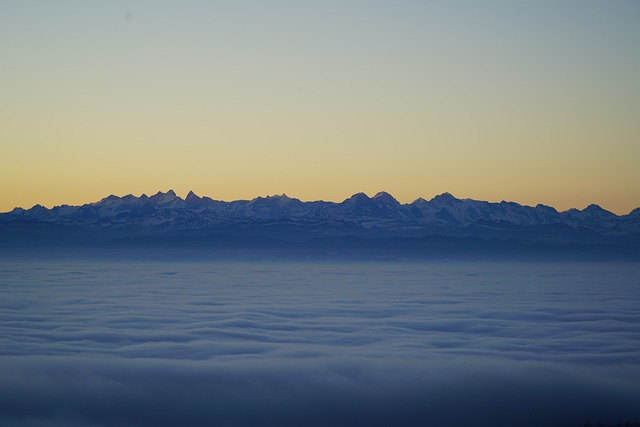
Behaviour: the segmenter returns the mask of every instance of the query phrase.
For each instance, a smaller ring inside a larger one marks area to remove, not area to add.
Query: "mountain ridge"
[[[198,196],[193,190],[189,190],[187,194],[184,198],[180,197],[174,190],[170,189],[165,192],[160,191],[150,196],[143,192],[140,196],[135,196],[130,193],[123,196],[111,194],[97,201],[87,203],[80,205],[71,205],[67,204],[55,205],[50,209],[38,203],[30,208],[26,208],[19,206],[14,207],[11,211],[0,212],[0,215],[8,214],[17,211],[26,211],[35,208],[42,208],[50,210],[55,208],[68,207],[79,207],[87,205],[93,205],[111,200],[134,199],[158,199],[164,197],[168,197],[178,199],[183,201],[198,200],[203,200],[214,201],[222,203],[231,203],[261,199],[280,198],[296,200],[301,200],[294,197],[289,197],[286,193],[261,196],[257,196],[252,199],[240,199],[228,201],[213,199],[207,196]],[[356,193],[340,202],[319,200],[301,201],[305,203],[322,202],[326,203],[339,204],[356,196],[364,196],[371,199],[377,199],[381,198],[393,201],[401,205],[410,205],[421,202],[430,202],[440,200],[482,202],[496,204],[502,203],[513,204],[518,204],[525,207],[547,207],[557,210],[555,207],[539,203],[534,206],[527,205],[516,202],[503,200],[499,202],[492,202],[469,198],[460,199],[448,192],[438,194],[428,200],[422,197],[420,197],[408,203],[402,203],[389,193],[385,191],[380,191],[371,197],[363,192]],[[628,214],[617,214],[606,209],[598,205],[591,203],[583,209],[572,208],[557,212],[578,211],[583,211],[586,209],[596,208],[617,216],[625,216],[636,211],[640,211],[640,206],[631,210]]]
[[[271,239],[284,242],[307,242],[317,239],[357,238],[362,239],[423,239],[433,235],[451,238],[477,238],[487,242],[494,240],[507,244],[514,241],[554,245],[615,245],[640,249],[640,207],[625,215],[616,215],[593,203],[582,210],[572,209],[561,212],[550,206],[539,204],[534,207],[506,201],[496,202],[457,198],[448,192],[429,199],[419,198],[410,203],[400,203],[389,193],[382,191],[371,197],[364,193],[357,193],[341,202],[313,201],[305,202],[284,194],[227,202],[189,192],[184,199],[170,190],[149,196],[143,194],[137,197],[130,194],[123,196],[110,195],[96,202],[77,206],[61,205],[48,209],[38,204],[30,209],[16,208],[9,212],[0,214],[0,245],[41,244],[45,242],[112,242],[117,240],[156,237],[169,238],[222,235],[237,239],[241,236]]]
[[[365,196],[366,198],[373,199],[383,198],[391,200],[401,205],[410,205],[421,202],[430,202],[442,200],[470,202],[480,202],[494,204],[516,204],[525,207],[547,207],[562,213],[570,211],[576,211],[581,212],[585,210],[594,208],[618,216],[626,216],[636,211],[640,212],[640,206],[631,210],[628,214],[617,214],[606,209],[595,203],[590,204],[583,209],[572,208],[562,211],[557,210],[555,207],[539,203],[534,206],[527,205],[516,202],[503,200],[499,202],[491,202],[477,199],[467,198],[461,199],[448,192],[438,194],[428,200],[422,197],[419,197],[411,202],[407,203],[401,203],[389,193],[385,191],[380,191],[373,196],[369,196],[363,192],[355,193],[341,202],[318,200],[302,201],[300,199],[289,197],[286,193],[272,195],[258,196],[252,199],[240,199],[228,201],[213,199],[208,196],[198,196],[193,190],[189,190],[187,194],[184,198],[178,196],[174,190],[170,189],[165,192],[160,191],[150,196],[143,192],[140,196],[135,196],[130,193],[123,196],[119,196],[111,194],[97,201],[86,203],[82,205],[69,205],[67,204],[55,205],[51,208],[47,208],[41,204],[36,204],[30,208],[26,208],[18,206],[9,211],[4,212],[0,212],[0,216],[17,211],[27,211],[34,208],[42,208],[50,210],[55,208],[68,207],[79,207],[87,205],[95,205],[99,203],[111,200],[134,199],[139,199],[143,200],[148,199],[152,200],[165,197],[184,201],[195,200],[205,200],[223,203],[231,203],[247,201],[253,201],[259,199],[281,198],[301,201],[302,203],[308,203],[321,202],[335,204],[339,204],[356,196]]]

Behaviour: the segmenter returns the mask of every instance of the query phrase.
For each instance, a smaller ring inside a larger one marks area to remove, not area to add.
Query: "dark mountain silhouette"
[[[571,209],[562,213],[544,204],[532,207],[504,201],[497,203],[467,199],[459,199],[446,192],[429,200],[420,198],[409,204],[402,204],[385,191],[371,197],[361,192],[339,203],[321,201],[303,202],[286,194],[227,202],[199,196],[190,191],[184,200],[171,190],[150,196],[109,196],[97,202],[78,206],[63,205],[48,209],[38,205],[28,209],[17,208],[10,212],[0,214],[0,246],[7,248],[48,246],[156,246],[168,245],[195,248],[294,248],[305,251],[330,251],[334,249],[353,252],[444,253],[465,249],[467,253],[503,251],[551,253],[561,251],[572,253],[585,252],[637,255],[640,250],[640,207],[626,215],[618,216],[596,205],[590,205],[583,210]]]

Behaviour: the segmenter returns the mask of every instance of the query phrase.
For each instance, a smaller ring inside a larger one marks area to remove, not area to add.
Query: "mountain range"
[[[352,249],[356,251],[403,251],[408,253],[454,251],[463,247],[481,252],[491,248],[499,248],[506,252],[523,249],[541,251],[564,249],[575,251],[587,248],[601,252],[636,254],[640,251],[640,207],[621,217],[594,204],[582,210],[574,209],[560,212],[552,207],[539,204],[534,207],[504,201],[497,203],[468,199],[459,199],[446,192],[429,200],[420,198],[411,203],[401,204],[389,193],[381,192],[372,197],[360,192],[340,203],[321,201],[303,202],[286,194],[227,202],[198,196],[192,191],[183,199],[171,190],[150,196],[109,196],[97,202],[76,206],[61,205],[50,209],[37,205],[29,209],[16,208],[10,212],[0,214],[0,247],[9,248],[55,246],[166,246],[263,249],[293,248],[304,251],[310,248],[321,251]]]

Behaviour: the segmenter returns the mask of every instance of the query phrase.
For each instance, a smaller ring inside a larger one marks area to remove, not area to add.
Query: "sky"
[[[387,191],[404,203],[446,192],[462,198],[550,205],[562,210],[594,203],[621,215],[640,205],[640,31],[640,2],[634,1],[394,1],[120,1],[1,1],[0,7],[0,213],[18,206],[80,204],[96,201],[108,195],[149,194],[172,189],[184,197],[189,190],[224,201],[284,193],[302,200],[341,201],[355,193]]]

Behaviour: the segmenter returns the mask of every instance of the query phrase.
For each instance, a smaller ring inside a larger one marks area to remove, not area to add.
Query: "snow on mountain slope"
[[[382,235],[421,235],[439,233],[460,235],[498,230],[504,235],[516,229],[542,227],[548,233],[555,233],[553,227],[562,226],[569,230],[587,230],[604,235],[634,235],[640,233],[640,208],[624,216],[618,216],[593,204],[582,210],[572,209],[561,213],[552,207],[541,205],[533,207],[505,201],[498,203],[468,199],[459,199],[447,192],[428,200],[420,198],[409,204],[400,204],[390,193],[380,192],[372,197],[360,192],[339,203],[321,201],[303,202],[284,194],[229,202],[198,196],[191,190],[183,200],[172,190],[148,196],[144,194],[138,197],[130,194],[122,197],[111,195],[97,202],[78,206],[59,206],[49,209],[37,205],[29,209],[16,208],[11,212],[0,214],[0,224],[23,224],[31,222],[46,224],[72,225],[97,229],[139,229],[150,234],[227,227],[253,227],[283,225],[311,229],[318,233],[351,233],[358,229],[375,230]]]

